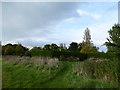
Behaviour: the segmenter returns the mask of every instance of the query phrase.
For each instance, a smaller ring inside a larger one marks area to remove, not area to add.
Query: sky
[[[3,2],[2,5],[0,3],[0,7],[2,7],[2,22],[1,21],[0,23],[2,23],[2,43],[4,45],[8,43],[16,44],[14,43],[20,43],[25,46],[30,48],[35,46],[39,46],[43,47],[46,44],[56,43],[58,45],[61,43],[65,43],[68,47],[71,42],[75,42],[79,43],[83,41],[84,32],[86,28],[89,28],[91,36],[91,40],[93,41],[94,45],[100,48],[99,51],[106,51],[107,50],[105,46],[102,46],[106,40],[107,36],[108,38],[109,36],[108,32],[112,26],[116,23],[118,23],[118,2]]]

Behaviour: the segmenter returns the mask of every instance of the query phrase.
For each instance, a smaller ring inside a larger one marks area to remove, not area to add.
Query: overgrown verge
[[[58,58],[62,61],[66,60],[67,61],[82,61],[87,59],[88,58],[97,58],[110,59],[114,57],[115,57],[115,58],[119,56],[115,53],[83,53],[77,52],[63,51],[59,51],[55,50],[51,51],[47,50],[49,51],[45,50],[47,51],[32,51],[30,52],[32,56],[41,56],[45,57]]]
[[[24,57],[20,58],[22,57],[11,56],[7,56],[3,58],[3,88],[30,88],[35,87],[33,88],[38,88],[42,87],[41,84],[51,79],[52,78],[54,78],[64,67],[62,63],[58,61],[59,60],[55,58],[51,59],[53,58],[36,57],[28,58],[30,57]]]
[[[47,86],[52,88],[117,88],[118,86],[118,60],[117,58],[109,59],[91,58],[88,59],[88,60],[81,62],[66,62],[60,61],[56,58],[42,57],[31,57],[33,58],[27,57],[23,57],[9,56],[5,56],[3,60],[3,88],[46,88]]]
[[[83,62],[76,62],[75,66],[73,63],[72,69],[69,72],[66,77],[70,77],[69,78],[65,80],[68,82],[67,87],[76,88],[74,87],[81,88],[118,88],[118,62],[117,58],[116,60],[102,59],[98,59],[100,60],[93,58],[92,58],[88,60]]]

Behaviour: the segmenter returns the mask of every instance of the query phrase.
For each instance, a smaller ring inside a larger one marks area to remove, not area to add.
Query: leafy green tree
[[[26,51],[25,53],[25,57],[26,56],[32,57],[31,51]]]
[[[28,48],[25,47],[20,44],[15,44],[13,45],[9,43],[10,44],[7,44],[3,46],[2,47],[2,55],[19,55],[24,54],[27,50],[28,52]]]
[[[10,46],[12,46],[12,44],[5,44],[7,45],[3,45],[2,48],[2,55],[6,55],[4,54],[8,55],[8,53],[6,49],[7,48],[9,50],[7,47]]]
[[[43,49],[40,47],[34,47],[29,51],[41,51]]]
[[[107,46],[107,53],[115,53],[116,52],[116,48],[112,46]]]
[[[46,50],[57,50],[59,48],[56,44],[52,43],[54,44],[49,45],[51,44],[46,44],[43,49]]]
[[[50,44],[46,44],[43,49],[46,50],[51,50],[51,45]]]
[[[15,48],[16,55],[24,55],[25,52],[23,47],[21,46],[23,45],[17,45]]]
[[[4,55],[14,55],[15,54],[15,50],[11,45],[7,45],[4,50],[5,50],[4,53]]]
[[[109,38],[107,38],[107,42],[105,42],[106,47],[107,45],[108,51],[109,52],[115,52],[120,53],[120,24],[116,24],[112,27],[113,28],[108,31],[109,35]]]
[[[76,51],[74,52],[78,51],[78,43],[74,42],[72,42],[69,47],[68,50],[71,51]]]
[[[57,50],[59,47],[55,44],[51,44],[50,48],[51,46],[51,50]]]
[[[6,54],[5,53],[5,46],[2,46],[2,55]]]

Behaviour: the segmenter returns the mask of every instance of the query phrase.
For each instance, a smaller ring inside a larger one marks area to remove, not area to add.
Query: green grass
[[[20,87],[26,88],[37,87],[41,87],[40,83],[41,84],[47,81],[53,77],[54,77],[57,72],[56,70],[54,74],[54,71],[50,72],[48,71],[50,70],[43,71],[43,72],[38,70],[37,71],[35,67],[30,68],[28,67],[24,67],[20,65],[13,66],[7,65],[6,65],[3,67],[3,87],[8,88],[12,88],[10,87],[15,88],[22,88]],[[5,69],[6,71],[5,73],[4,71]]]
[[[2,58],[0,56],[0,90],[2,86]]]
[[[77,63],[75,62],[63,62],[64,68],[64,69],[59,72],[56,77],[52,79],[47,82],[46,81],[43,85],[42,84],[43,88],[45,87],[52,88],[66,88],[67,84],[68,84],[65,80],[66,76],[70,70],[73,64]],[[68,78],[68,77],[67,76],[67,78]]]
[[[19,63],[14,65],[14,63],[8,63],[8,61],[4,60],[3,65],[3,88],[117,88],[118,86],[116,75],[117,72],[116,67],[116,61],[105,62],[105,61],[98,63],[85,61],[81,62],[67,62],[61,61],[59,62],[60,64],[58,68],[50,69],[49,69],[47,64],[43,65],[43,67],[42,69],[38,69],[34,64],[34,62],[30,67],[29,64],[30,64],[28,60],[27,65],[25,64],[26,62],[23,64]],[[104,80],[103,76],[106,74],[110,77],[109,78],[108,80]],[[94,70],[94,73],[96,73],[93,78],[92,70]],[[83,68],[83,70],[81,73],[81,68]],[[109,71],[105,72],[107,71],[103,71],[107,69]],[[94,68],[96,67],[97,69]],[[55,65],[57,65],[56,63]]]

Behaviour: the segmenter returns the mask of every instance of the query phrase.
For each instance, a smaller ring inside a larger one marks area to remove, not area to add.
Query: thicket
[[[88,53],[87,56],[89,58],[103,58],[110,59],[115,57],[116,58],[117,57],[117,53]]]
[[[51,57],[55,57],[61,59],[59,60],[66,59],[66,60],[72,57],[73,59],[82,60],[80,61],[85,60],[88,58],[104,58],[108,59],[112,58],[117,57],[117,54],[115,53],[84,53],[76,52],[62,51],[30,51],[32,56],[36,56]]]
[[[39,56],[48,57],[52,57],[52,53],[54,52],[47,50],[43,51],[29,51],[29,53],[33,56]]]

